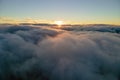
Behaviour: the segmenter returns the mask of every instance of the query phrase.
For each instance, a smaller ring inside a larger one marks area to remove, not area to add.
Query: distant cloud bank
[[[65,26],[58,29],[54,27],[49,26],[29,25],[0,25],[0,80],[119,80],[120,78],[120,26],[100,25],[78,26]]]

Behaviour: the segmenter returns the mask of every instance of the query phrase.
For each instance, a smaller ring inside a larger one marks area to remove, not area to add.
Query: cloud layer
[[[23,26],[25,25],[17,26],[9,26],[1,25],[0,28],[0,80],[119,80],[120,78],[120,34],[119,36],[120,29],[119,27],[111,26],[105,26],[99,27],[101,26],[83,27],[74,27],[70,26],[68,27],[64,27],[60,29],[56,29],[53,27],[45,26],[47,27],[35,26],[36,25],[30,26]]]

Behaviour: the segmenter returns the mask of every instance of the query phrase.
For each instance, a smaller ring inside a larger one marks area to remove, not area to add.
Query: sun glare
[[[54,23],[58,25],[59,26],[63,25],[63,21],[55,21]]]

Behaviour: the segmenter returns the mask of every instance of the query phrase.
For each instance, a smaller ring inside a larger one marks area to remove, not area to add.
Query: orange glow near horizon
[[[65,21],[57,20],[59,21],[52,20],[48,20],[34,19],[33,18],[27,19],[23,19],[9,18],[4,17],[6,18],[2,17],[0,17],[0,24],[7,24],[5,23],[11,24],[15,24],[24,23],[37,24],[41,24],[39,23],[43,24],[41,23],[53,24],[57,24],[55,25],[61,26],[65,24],[73,24],[71,25],[80,24],[109,24],[116,25],[120,25],[120,22],[118,20],[112,21],[111,20],[107,21],[88,21],[90,20],[86,21],[82,20],[84,21],[73,21],[63,20]]]

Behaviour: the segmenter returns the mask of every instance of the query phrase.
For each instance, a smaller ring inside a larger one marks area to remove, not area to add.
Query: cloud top
[[[120,42],[119,27],[111,26],[106,27],[106,26],[80,27],[74,27],[70,26],[68,27],[64,27],[61,29],[56,29],[53,27],[46,26],[46,27],[39,26],[39,27],[34,25],[32,26],[26,26],[22,25],[18,26],[3,26],[3,24],[0,28],[0,80],[119,80],[120,78],[120,67]]]

